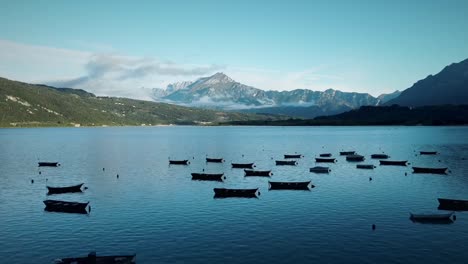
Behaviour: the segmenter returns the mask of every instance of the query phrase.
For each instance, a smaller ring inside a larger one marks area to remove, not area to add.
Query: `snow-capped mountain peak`
[[[206,84],[210,84],[227,83],[231,83],[235,81],[229,77],[225,74],[221,72],[218,72],[213,75],[209,77],[203,82]]]

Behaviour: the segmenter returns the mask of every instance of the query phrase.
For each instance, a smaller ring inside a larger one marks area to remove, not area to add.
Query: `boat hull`
[[[255,176],[266,177],[270,177],[272,174],[270,170],[268,171],[251,170],[244,170],[245,174],[245,176]]]
[[[219,174],[198,173],[197,173],[192,173],[192,180],[210,181],[222,181],[226,178],[225,177],[223,173]]]
[[[169,160],[169,164],[172,165],[188,165],[191,163],[187,160]]]
[[[333,155],[330,153],[323,153],[318,156],[322,157],[330,157]]]
[[[299,159],[303,157],[301,154],[285,154],[284,157],[286,159]]]
[[[65,258],[59,259],[55,262],[58,264],[88,264],[92,263],[121,264],[136,264],[136,255],[132,255],[110,256],[91,256],[91,255],[87,257],[69,258]]]
[[[253,169],[251,168],[255,167],[254,163],[244,163],[246,164],[238,163],[232,163],[232,168],[248,169]]]
[[[448,168],[430,168],[416,167],[412,167],[413,171],[413,173],[418,173],[435,174],[446,174],[446,172]]]
[[[468,211],[468,200],[458,200],[452,199],[438,198],[439,204],[439,205],[438,209],[442,210],[461,211]]]
[[[206,158],[206,162],[209,163],[223,163],[224,161],[224,159],[220,158]]]
[[[384,160],[380,160],[380,165],[389,166],[407,166],[407,161],[394,161]]]
[[[308,171],[315,173],[329,173],[331,170],[327,167],[321,167],[317,166],[317,167],[310,168],[310,170]]]
[[[257,198],[258,187],[257,189],[236,189],[218,188],[214,188],[215,198],[232,198],[230,197],[239,198]]]
[[[358,164],[357,163],[356,168],[361,169],[374,169],[375,167],[374,165],[370,164]]]
[[[62,201],[56,200],[45,200],[44,203],[46,207],[45,208],[46,211],[55,212],[75,213],[86,214],[88,213],[86,209],[89,203],[89,202],[85,203],[75,202]]]
[[[436,155],[439,153],[436,151],[420,151],[420,155]]]
[[[340,152],[341,157],[342,156],[353,155],[357,152],[353,151],[344,151]]]
[[[346,158],[347,161],[356,162],[364,161],[365,159],[365,157],[360,155],[352,154],[354,155],[347,155]]]
[[[48,194],[54,194],[71,193],[82,192],[81,188],[83,185],[83,183],[77,185],[65,187],[53,187],[47,186],[48,192]]]
[[[61,165],[57,162],[38,162],[38,166],[41,167],[57,167]]]
[[[276,161],[276,165],[279,166],[296,166],[297,164],[297,162],[295,161]]]
[[[270,180],[269,185],[269,189],[272,190],[310,190],[310,188],[314,188],[316,186],[312,185],[311,186],[311,181],[301,182],[271,182]]]
[[[371,157],[373,159],[388,159],[390,156],[386,154],[372,154]]]
[[[334,158],[315,158],[315,161],[318,163],[332,163],[336,162],[336,159]]]

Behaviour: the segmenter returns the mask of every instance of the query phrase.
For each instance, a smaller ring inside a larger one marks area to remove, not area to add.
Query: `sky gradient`
[[[242,83],[266,90],[290,90],[298,88],[321,90],[332,88],[346,91],[367,92],[373,95],[406,89],[418,80],[440,71],[444,66],[468,58],[468,1],[216,1],[61,1],[3,1],[0,19],[0,76],[17,80],[83,88],[98,94],[145,98],[146,88],[161,87],[175,81],[191,80],[221,71]]]

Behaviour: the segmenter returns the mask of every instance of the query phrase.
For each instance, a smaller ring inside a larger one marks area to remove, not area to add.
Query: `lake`
[[[420,224],[410,221],[409,212],[437,212],[438,197],[468,199],[468,127],[180,127],[55,128],[0,129],[0,263],[52,263],[55,258],[87,255],[91,251],[97,251],[98,255],[137,254],[137,263],[440,263],[467,263],[468,212],[456,212],[457,220],[452,224]],[[255,162],[257,169],[269,169],[273,171],[272,181],[311,181],[316,186],[310,191],[268,191],[268,178],[245,177],[242,169],[231,169],[230,162]],[[90,202],[91,212],[87,215],[45,212],[43,202],[46,198]],[[261,194],[258,199],[233,198],[213,199],[215,187],[238,188],[260,188]],[[338,158],[338,163],[328,165],[333,170],[328,174],[311,174],[308,169],[315,166],[314,156],[328,151]],[[374,170],[359,170],[338,153],[343,150],[355,150],[366,157],[366,162],[378,165]],[[46,185],[57,186],[70,185],[83,182],[89,188],[82,193],[47,196]],[[392,158],[411,162],[409,167],[379,166],[377,160],[370,160],[370,153],[388,153]],[[227,179],[223,182],[191,181],[191,172],[203,172],[224,172]],[[412,174],[411,165],[448,167],[452,172],[447,175]],[[283,159],[283,155],[297,152],[304,155],[297,166],[275,166],[275,160]],[[38,168],[37,161],[59,161],[62,166],[55,168]],[[190,159],[190,166],[168,166],[169,159]],[[206,155],[226,159],[224,164],[205,164]],[[416,156],[418,150],[434,150],[441,153],[435,156]]]

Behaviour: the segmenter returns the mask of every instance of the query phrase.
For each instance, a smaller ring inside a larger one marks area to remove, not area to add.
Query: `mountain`
[[[404,91],[396,98],[387,102],[387,105],[396,104],[404,106],[414,106],[434,105],[453,104],[455,105],[468,104],[468,58],[466,60],[446,66],[442,71],[435,75],[430,75],[424,79],[417,82],[411,87]]]
[[[382,101],[366,93],[351,93],[330,89],[322,92],[303,89],[298,89],[290,91],[266,91],[242,84],[235,81],[223,73],[219,72],[211,76],[201,78],[193,82],[186,82],[168,85],[166,89],[157,89],[153,95],[155,100],[182,105],[214,109],[232,110],[248,112],[252,112],[287,115],[308,118],[316,116],[318,114],[332,114],[357,108],[364,105],[378,105]]]
[[[273,117],[260,115],[225,112],[184,107],[169,104],[111,97],[98,97],[83,90],[66,88],[57,88],[44,85],[34,85],[0,78],[0,127],[21,126],[71,126],[79,124],[86,126],[108,125],[113,126],[125,125],[192,124],[214,124],[220,122],[239,120],[268,119]]]
[[[386,94],[382,94],[376,98],[380,101],[380,104],[384,104],[389,101],[397,97],[401,94],[401,91],[397,91],[399,90],[396,91],[392,93]]]

